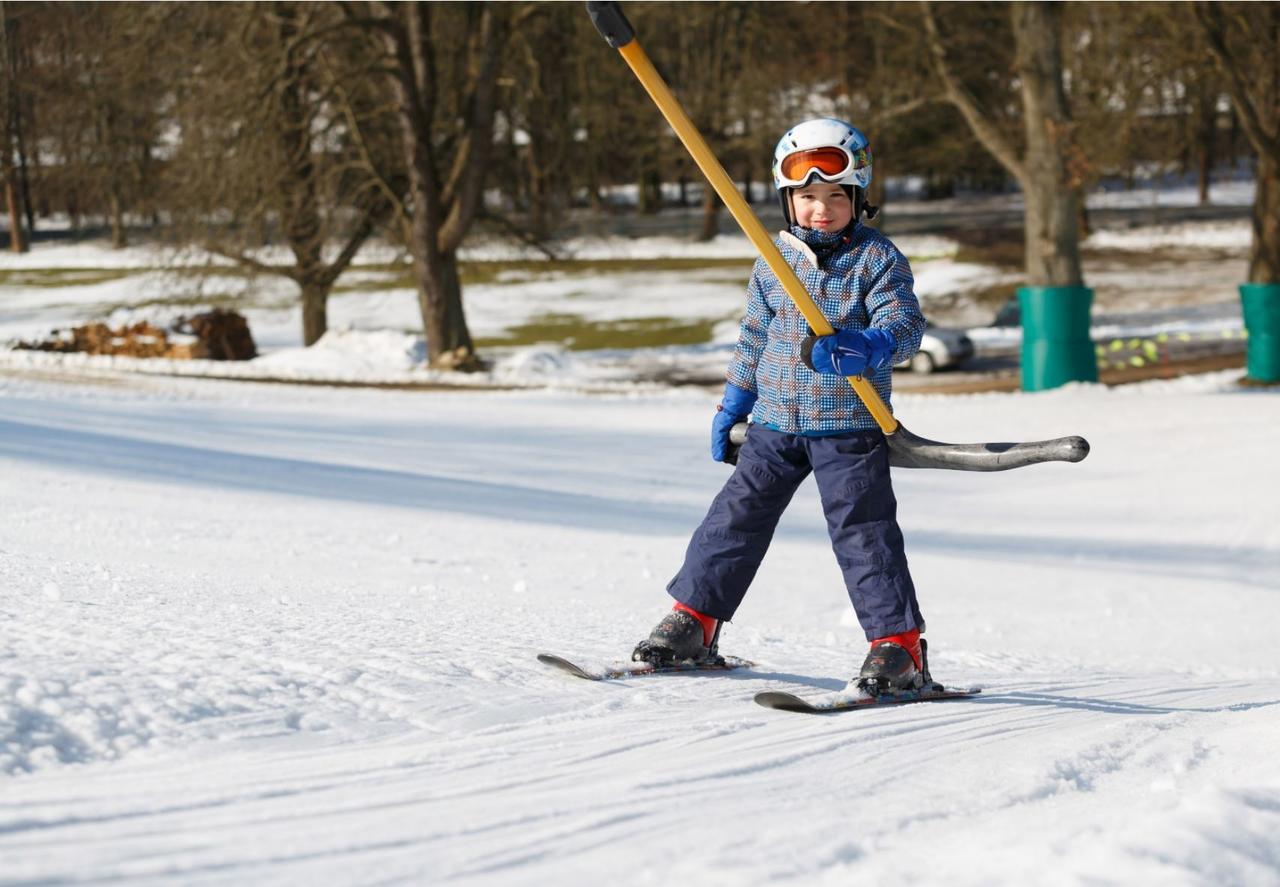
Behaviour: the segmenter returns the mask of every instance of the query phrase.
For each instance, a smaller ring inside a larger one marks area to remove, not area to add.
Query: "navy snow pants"
[[[896,519],[896,501],[891,485],[887,443],[879,430],[824,437],[808,437],[779,433],[754,424],[741,451],[737,467],[691,538],[682,568],[667,587],[672,597],[700,612],[729,621],[743,599],[772,540],[777,523],[801,482],[813,471],[818,486],[832,544],[854,609],[868,640],[924,627],[905,555],[902,534]]]

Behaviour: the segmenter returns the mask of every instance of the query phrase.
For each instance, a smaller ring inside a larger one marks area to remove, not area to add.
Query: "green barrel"
[[[1023,287],[1018,290],[1023,332],[1021,355],[1022,388],[1026,391],[1037,391],[1057,387],[1072,381],[1097,382],[1098,372],[1095,349],[1090,336],[1090,311],[1094,291],[1085,287]]]
[[[1250,283],[1239,286],[1242,302],[1244,322],[1248,336],[1247,353],[1247,375],[1250,380],[1271,383],[1280,382],[1280,284],[1260,284]]]

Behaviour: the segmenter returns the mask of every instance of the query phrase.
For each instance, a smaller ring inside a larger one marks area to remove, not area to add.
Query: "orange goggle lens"
[[[826,176],[831,177],[842,175],[850,170],[864,168],[869,162],[869,154],[865,148],[853,154],[852,166],[850,162],[850,156],[840,149],[832,146],[808,150],[798,151],[787,156],[781,162],[780,171],[785,178],[792,181],[801,181],[814,170]]]

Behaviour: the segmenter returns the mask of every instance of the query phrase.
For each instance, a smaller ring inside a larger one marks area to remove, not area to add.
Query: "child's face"
[[[814,183],[792,191],[793,214],[798,224],[803,227],[823,231],[839,231],[849,224],[853,215],[853,205],[849,197],[839,185],[824,183]]]

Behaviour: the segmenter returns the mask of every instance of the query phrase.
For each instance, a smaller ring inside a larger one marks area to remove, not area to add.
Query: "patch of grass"
[[[55,288],[70,286],[89,286],[121,279],[150,269],[124,268],[119,269],[71,268],[45,268],[43,269],[30,269],[0,270],[0,286],[13,286]]]
[[[216,292],[212,293],[195,293],[164,298],[156,298],[137,301],[103,304],[99,309],[105,314],[110,314],[117,310],[144,310],[148,308],[222,308],[241,311],[247,308],[262,309],[290,309],[298,303],[296,298],[287,298],[271,302],[264,300],[260,294],[251,295]]]
[[[702,344],[710,341],[713,329],[718,321],[710,319],[687,320],[665,317],[603,321],[591,321],[574,314],[548,313],[537,317],[527,323],[507,329],[505,336],[478,339],[477,347],[522,346],[551,343],[558,344],[570,350],[588,350],[610,348],[625,349]]]

